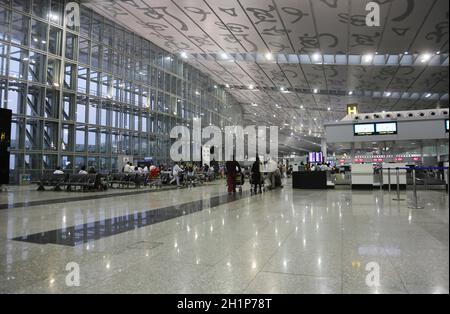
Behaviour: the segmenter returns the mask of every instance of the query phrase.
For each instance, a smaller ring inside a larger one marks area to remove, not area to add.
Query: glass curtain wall
[[[136,160],[151,156],[156,163],[169,162],[169,151],[172,141],[169,136],[170,129],[177,124],[192,127],[192,118],[200,117],[204,126],[211,124],[222,126],[242,124],[242,112],[240,107],[228,93],[203,73],[171,54],[81,5],[81,27],[63,27],[64,0],[0,0],[0,105],[13,111],[11,155],[11,183],[17,183],[21,174],[30,174],[36,178],[46,169],[50,170],[59,165],[67,172],[76,172],[82,165],[93,166],[100,170],[109,171],[117,170],[117,160],[122,155],[130,155]]]

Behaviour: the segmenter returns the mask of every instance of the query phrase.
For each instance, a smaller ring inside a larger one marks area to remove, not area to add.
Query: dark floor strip
[[[12,240],[42,244],[57,244],[69,246],[74,246],[136,229],[200,211],[236,201],[251,195],[249,191],[230,195],[228,194],[217,196],[210,198],[162,208],[112,218],[64,228],[21,236]]]
[[[24,202],[20,202],[8,204],[0,204],[0,210],[22,207],[27,207],[54,204],[70,202],[74,202],[88,200],[100,199],[105,198],[125,196],[129,195],[140,194],[165,191],[177,189],[174,185],[173,187],[168,187],[152,189],[139,190],[135,190],[113,194],[109,193],[92,195],[86,194],[82,196],[54,199],[43,200]]]

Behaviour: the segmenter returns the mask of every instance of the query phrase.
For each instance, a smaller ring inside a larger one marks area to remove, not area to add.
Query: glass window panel
[[[88,120],[90,124],[97,124],[97,107],[98,107],[97,103],[93,102],[91,102],[89,106],[89,120]]]
[[[9,29],[9,25],[11,13],[11,11],[3,7],[0,7],[0,40],[8,40]]]
[[[100,68],[101,58],[101,46],[99,45],[92,45],[91,52],[91,66],[93,67]]]
[[[21,113],[23,112],[22,108],[22,104],[24,104],[26,100],[26,84],[21,83],[14,81],[9,81],[7,105],[6,108],[12,110],[12,113],[16,114]]]
[[[90,74],[90,78],[89,91],[90,95],[98,96],[100,92],[100,75],[102,75],[98,72],[94,71],[91,70]]]
[[[82,168],[80,167],[86,166],[86,157],[78,156],[76,156],[75,159],[75,165],[74,163],[75,171],[77,172]]]
[[[51,23],[57,24],[58,25],[62,25],[63,7],[63,5],[61,1],[54,1],[52,0],[51,3],[51,10],[49,18]]]
[[[78,98],[77,101],[77,105],[75,115],[76,113],[76,121],[80,123],[86,123],[86,101],[83,99]]]
[[[49,118],[58,118],[59,100],[59,95],[60,95],[58,90],[47,89],[45,98],[44,109],[43,108],[44,113],[44,117]],[[70,119],[70,116],[66,117]]]
[[[60,67],[61,62],[57,59],[50,58],[48,59],[47,68],[47,83],[48,85],[52,85],[55,87],[59,87]]]
[[[45,89],[42,87],[30,85],[28,88],[27,99],[26,105],[25,114],[29,116],[39,116],[41,108],[45,98],[44,91],[45,93]]]
[[[28,65],[28,80],[30,81],[44,83],[45,69],[45,64],[46,56],[42,54],[33,52],[30,52],[29,56]]]
[[[70,89],[74,89],[75,85],[76,72],[76,65],[68,63],[66,63],[65,67],[64,84],[65,88]]]
[[[90,31],[91,11],[83,7],[81,8],[80,19],[80,33],[81,35],[89,38],[90,36]]]
[[[100,36],[102,28],[102,18],[96,14],[94,13],[92,20],[92,26],[91,39],[95,41],[100,42]]]
[[[79,37],[69,32],[66,33],[66,37],[65,54],[66,58],[73,60],[76,60],[77,42],[77,38]]]
[[[78,92],[86,94],[87,93],[88,83],[88,68],[84,67],[79,67],[78,69],[77,78],[78,76],[77,84],[77,88]]]
[[[43,135],[44,149],[49,150],[57,150],[58,140],[58,123],[56,122],[47,122],[49,121],[45,122]]]
[[[49,16],[50,1],[48,0],[34,0],[33,3],[32,10],[32,14],[43,19],[48,20]]]
[[[50,27],[49,38],[49,47],[48,51],[53,54],[60,56],[61,56],[62,42],[62,30],[56,27],[51,26],[53,27]]]
[[[29,13],[30,9],[31,0],[12,0],[12,8],[14,9],[28,13]]]
[[[73,126],[71,125],[63,125],[62,128],[62,138],[61,149],[64,151],[72,151],[73,149],[73,140],[72,142],[73,134]]]
[[[33,48],[43,50],[47,50],[47,38],[48,24],[45,23],[37,20],[32,19],[31,30],[31,37],[30,46]]]
[[[64,170],[72,170],[73,168],[73,156],[62,156],[60,165],[63,171]]]
[[[28,37],[29,25],[30,19],[27,17],[18,13],[14,12],[12,13],[11,22],[11,41],[12,43],[16,43],[24,46],[28,44]]]
[[[97,134],[96,129],[90,129],[88,133],[88,152],[93,153],[97,152],[98,151],[97,146]]]
[[[90,41],[86,39],[82,38],[80,38],[79,43],[79,54],[78,59],[80,63],[83,63],[89,65],[90,59],[89,51],[90,47]]]
[[[78,126],[76,130],[75,143],[75,151],[77,152],[81,152],[85,151],[85,128],[83,127]]]
[[[42,138],[41,125],[39,121],[30,119],[26,121],[25,143],[25,148],[28,150],[37,150],[41,149],[41,144],[40,142]]]
[[[26,75],[26,71],[29,58],[28,57],[28,51],[11,45],[10,49],[9,72],[9,76],[16,78],[24,78]]]
[[[70,120],[74,120],[75,106],[75,94],[68,93],[64,93],[63,100],[63,119],[67,121]],[[49,92],[49,91],[50,90],[46,91]]]

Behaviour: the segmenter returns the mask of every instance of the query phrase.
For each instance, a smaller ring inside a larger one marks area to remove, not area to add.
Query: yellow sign
[[[358,114],[358,105],[356,104],[348,104],[347,107],[347,114],[349,115],[353,115]]]

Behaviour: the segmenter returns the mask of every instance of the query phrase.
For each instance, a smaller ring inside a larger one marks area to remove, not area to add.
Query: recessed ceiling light
[[[406,51],[404,53],[405,55],[409,55],[407,54],[410,52]]]
[[[255,87],[251,84],[251,86],[250,84],[248,88],[251,90]]]
[[[329,107],[326,109],[329,111],[332,109]]]
[[[353,93],[353,91],[349,91],[348,95],[352,95]]]
[[[257,107],[259,105],[255,103],[252,103],[253,108],[254,107]]]
[[[284,87],[280,87],[280,91],[285,91],[285,88]]]
[[[440,53],[440,51],[438,51],[437,50],[436,55],[439,55]]]
[[[265,58],[268,60],[272,60],[273,58],[273,57],[272,53],[269,52],[265,54]]]
[[[423,54],[421,57],[421,62],[424,63],[430,60],[431,56],[430,54],[426,53],[427,54]]]
[[[373,59],[373,55],[371,54],[367,54],[363,56],[363,61],[367,63],[371,62]]]
[[[229,84],[225,84],[225,87],[228,88],[231,86]]]
[[[314,93],[318,93],[318,89],[314,89],[313,91]]]
[[[187,53],[186,52],[182,52],[181,55],[182,58],[186,59],[187,57]]]
[[[221,53],[221,58],[223,59],[227,59],[228,57],[228,55],[224,52]]]
[[[388,97],[392,95],[391,94],[390,92],[386,92],[386,96]]]
[[[428,93],[424,96],[427,98],[431,97],[432,94],[430,93]]]

